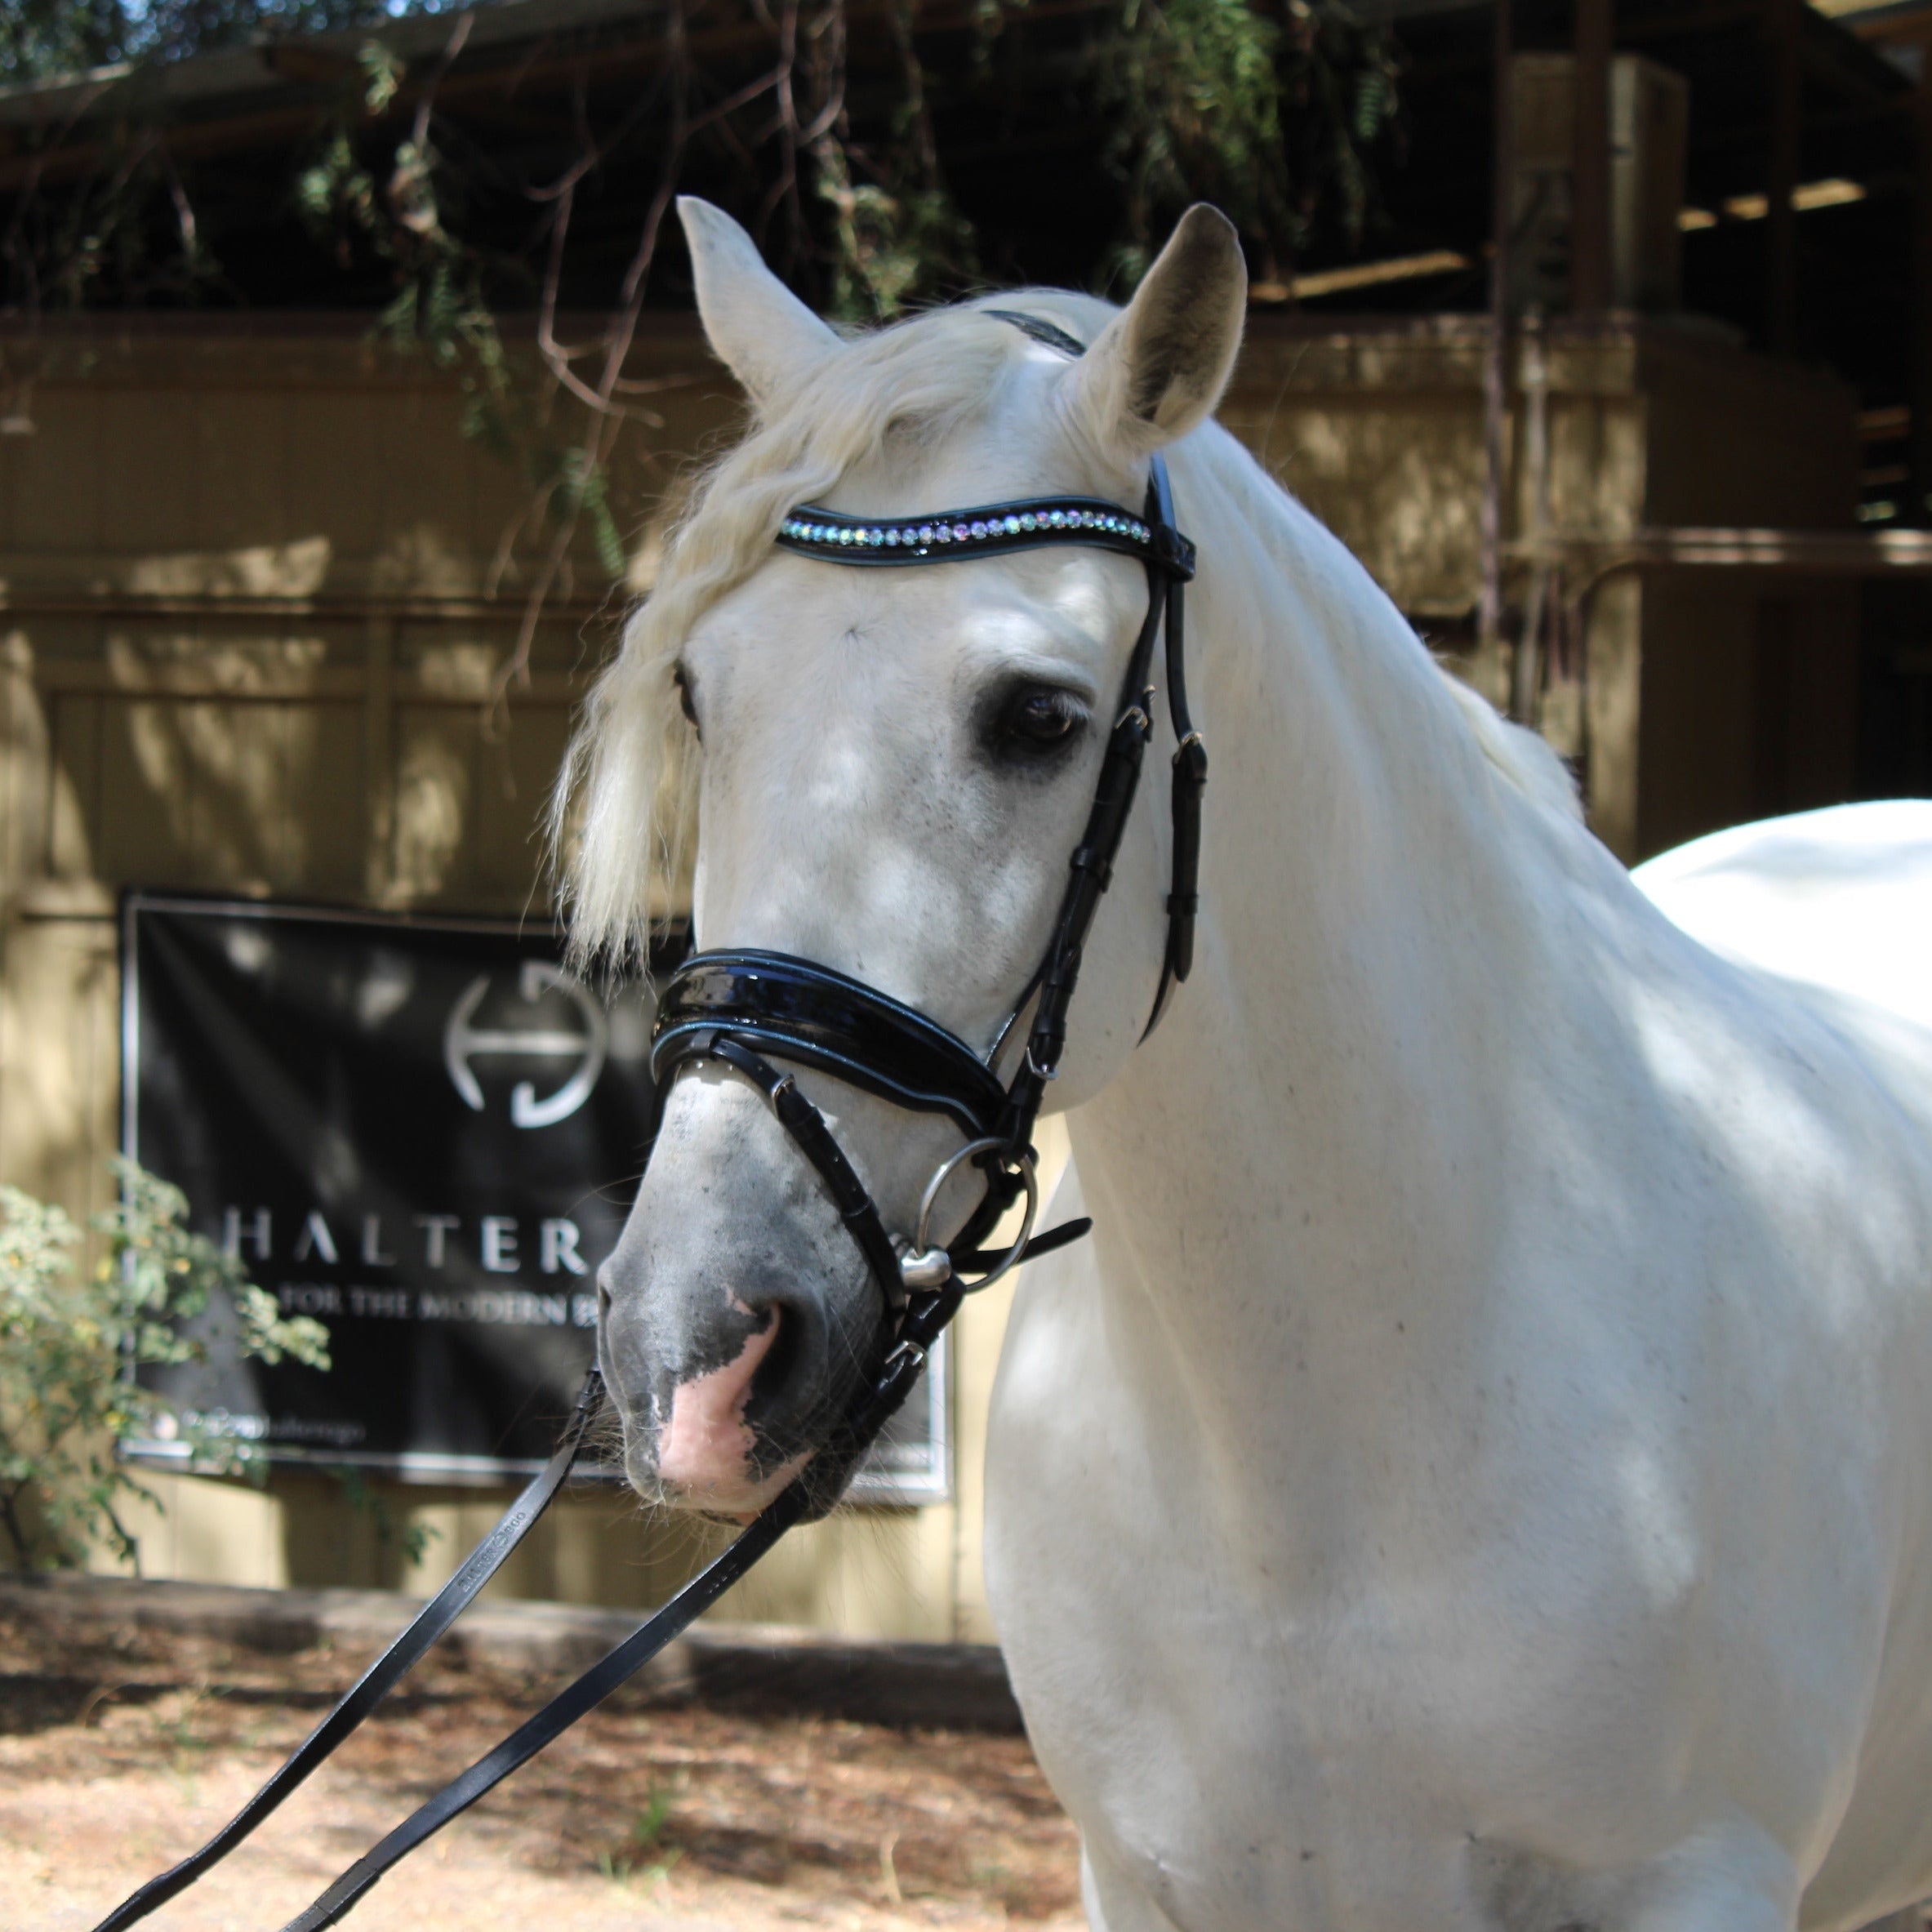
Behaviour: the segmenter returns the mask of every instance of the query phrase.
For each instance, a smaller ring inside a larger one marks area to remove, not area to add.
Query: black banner
[[[188,1194],[192,1222],[234,1253],[287,1312],[314,1315],[329,1328],[332,1370],[216,1358],[203,1368],[154,1372],[157,1383],[220,1429],[257,1441],[277,1463],[362,1467],[433,1480],[496,1479],[539,1465],[594,1354],[596,1268],[617,1241],[648,1148],[649,1006],[635,987],[608,1003],[563,972],[557,936],[548,928],[462,919],[398,918],[133,893],[122,902],[122,1150]],[[919,1391],[874,1453],[852,1492],[861,1501],[926,1501],[948,1493],[946,1408]],[[145,1440],[122,1446],[141,1460],[177,1462],[179,1445]]]

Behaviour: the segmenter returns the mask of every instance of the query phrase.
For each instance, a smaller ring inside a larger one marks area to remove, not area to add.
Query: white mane
[[[1502,775],[1545,811],[1582,824],[1583,812],[1574,777],[1562,759],[1540,735],[1502,718],[1489,702],[1450,670],[1438,666],[1485,757]]]
[[[668,544],[655,588],[629,618],[617,655],[595,684],[563,766],[550,813],[552,848],[574,956],[581,964],[599,955],[617,968],[643,964],[652,923],[666,916],[688,861],[694,816],[697,744],[675,697],[673,670],[687,637],[707,610],[752,574],[768,556],[778,526],[794,505],[821,497],[893,433],[942,436],[989,407],[1002,376],[1028,353],[1026,338],[1012,327],[988,328],[978,309],[1017,305],[1091,341],[1117,311],[1109,303],[1062,291],[1023,290],[927,314],[855,340],[808,381],[778,390],[745,437],[703,475]],[[1503,721],[1480,697],[1439,666],[1438,673],[1487,763],[1542,810],[1574,821],[1582,818],[1573,781],[1560,759],[1535,735]],[[1255,479],[1288,498],[1256,465]]]

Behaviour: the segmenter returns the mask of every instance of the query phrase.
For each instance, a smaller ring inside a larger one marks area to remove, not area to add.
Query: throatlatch
[[[828,1456],[854,1461],[902,1404],[963,1298],[1022,1262],[1088,1232],[1085,1218],[1033,1236],[1037,1191],[1031,1140],[1047,1084],[1057,1077],[1084,947],[1124,835],[1155,710],[1152,652],[1164,627],[1168,701],[1177,741],[1172,772],[1173,864],[1164,964],[1144,1039],[1192,966],[1206,750],[1188,714],[1184,679],[1183,587],[1194,574],[1195,548],[1176,528],[1168,471],[1155,456],[1141,516],[1096,498],[1053,496],[908,518],[865,520],[804,505],[792,510],[775,536],[781,548],[837,563],[905,568],[1072,544],[1136,557],[1148,576],[1149,605],[1130,657],[1093,800],[1044,958],[985,1058],[927,1017],[845,975],[796,956],[748,950],[698,954],[687,959],[663,988],[650,1063],[661,1101],[684,1063],[708,1057],[754,1083],[821,1182],[877,1283],[889,1318],[880,1363],[823,1449]],[[283,1932],[317,1932],[336,1924],[385,1872],[621,1685],[744,1574],[807,1510],[809,1490],[795,1479],[704,1572],[506,1739],[430,1799],[334,1883]],[[603,1393],[593,1368],[554,1458],[443,1588],[240,1812],[200,1850],[130,1896],[94,1932],[124,1932],[199,1878],[278,1808],[438,1640],[516,1547],[569,1475]],[[774,1060],[816,1067],[909,1110],[948,1115],[966,1137],[926,1186],[915,1229],[894,1237],[819,1111]],[[928,1223],[945,1182],[968,1160],[985,1176],[983,1197],[950,1244],[928,1245]],[[982,312],[1075,358],[1085,346],[1042,318],[992,308]],[[1017,1237],[1002,1252],[978,1246],[1022,1192],[1029,1204]],[[1004,1085],[995,1067],[1031,1002],[1034,1011],[1017,1069]]]

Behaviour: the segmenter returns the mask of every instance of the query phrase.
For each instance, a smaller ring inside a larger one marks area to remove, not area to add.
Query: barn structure
[[[1427,639],[1572,759],[1600,834],[1629,860],[1725,823],[1932,778],[1932,652],[1918,575],[1931,563],[1925,278],[1932,270],[1922,49],[1932,7],[1803,7],[1779,0],[1674,5],[1380,0],[1408,51],[1411,161],[1391,172],[1378,256],[1311,262],[1257,293],[1248,343],[1222,420],[1347,541]],[[732,430],[738,402],[685,312],[645,309],[621,366],[655,420],[626,434],[637,520],[617,577],[586,528],[559,557],[533,539],[529,482],[474,435],[474,398],[455,375],[372,332],[367,289],[344,301],[260,190],[265,162],[306,139],[358,56],[355,37],[322,37],[205,57],[152,79],[105,74],[0,95],[0,189],[16,205],[78,185],[136,122],[234,185],[235,262],[256,299],[56,312],[17,305],[0,338],[0,1177],[78,1208],[100,1204],[123,1124],[121,897],[131,889],[412,915],[547,916],[538,825],[575,705],[650,578],[679,475]],[[791,1538],[719,1614],[886,1636],[990,1636],[979,1572],[979,1450],[1009,1289],[968,1304],[950,1370],[944,1480],[924,1497],[859,1509]],[[355,1508],[334,1474],[283,1468],[260,1490],[163,1472],[164,1513],[142,1537],[149,1574],[265,1584],[438,1582],[501,1506],[500,1486],[384,1479],[384,1509]],[[474,137],[541,126],[580,72],[646,73],[667,31],[662,0],[498,0],[453,58],[447,20],[384,29],[404,77],[386,114],[408,116],[431,69]],[[644,1605],[688,1572],[708,1533],[651,1517],[602,1489],[571,1497],[505,1573],[507,1594]],[[503,337],[519,351],[536,320],[508,314]]]

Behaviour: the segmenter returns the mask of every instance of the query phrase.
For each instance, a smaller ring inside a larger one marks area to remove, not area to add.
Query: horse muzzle
[[[679,1507],[737,1517],[759,1509],[822,1445],[861,1380],[876,1368],[888,1320],[864,1260],[755,1093],[737,1078],[706,1079],[693,1069],[668,1097],[657,1143],[621,1240],[600,1272],[600,1365],[623,1425],[625,1476],[642,1495]]]

